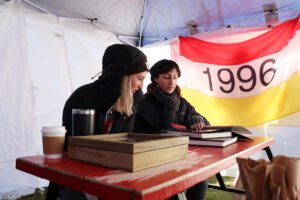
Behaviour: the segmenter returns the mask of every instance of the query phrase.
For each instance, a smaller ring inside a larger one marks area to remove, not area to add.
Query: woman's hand
[[[190,127],[195,130],[197,131],[203,129],[205,126],[205,122],[203,118],[199,116],[194,116],[192,117],[191,118],[190,123]]]

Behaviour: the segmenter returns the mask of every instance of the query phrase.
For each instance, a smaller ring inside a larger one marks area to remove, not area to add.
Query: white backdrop
[[[0,133],[0,199],[15,198],[22,193],[31,192],[34,188],[47,185],[47,181],[39,179],[15,169],[15,161],[18,157],[42,154],[41,135],[40,131],[42,126],[51,125],[60,125],[63,107],[66,100],[73,90],[81,85],[91,82],[90,78],[100,71],[102,54],[107,46],[114,43],[120,43],[116,36],[104,30],[99,29],[87,22],[77,21],[39,13],[26,9],[17,1],[13,1],[0,5]],[[286,125],[293,125],[292,130],[288,126],[277,128],[262,125],[251,129],[258,135],[267,135],[268,129],[276,138],[279,134],[281,140],[285,139],[285,143],[278,143],[278,153],[284,153],[281,149],[295,147],[296,141],[288,137],[289,130],[294,138],[299,132],[299,128],[294,126],[299,122],[299,115],[294,115],[292,120],[282,120],[281,126]],[[150,65],[162,58],[170,58],[170,49],[167,43],[156,44],[155,47],[141,49],[147,54]],[[289,153],[295,156],[299,156],[296,150],[290,149]],[[285,132],[284,137],[280,133]]]
[[[17,172],[15,169],[15,157],[38,153],[38,145],[35,140],[34,123],[35,116],[33,112],[34,108],[34,102],[33,83],[31,77],[31,72],[29,64],[27,46],[26,34],[24,34],[26,30],[25,26],[24,13],[19,7],[15,7],[15,9],[11,9],[12,5],[7,5],[10,9],[5,9],[1,7],[0,16],[1,21],[0,26],[1,37],[0,38],[0,58],[1,62],[0,73],[0,92],[1,96],[0,111],[0,133],[1,137],[0,144],[0,194],[7,190],[15,188],[11,185],[12,181],[16,186],[31,185],[37,185],[37,179],[33,177],[29,177],[22,173]]]
[[[1,96],[0,105],[0,133],[1,137],[0,144],[0,199],[17,197],[19,192],[21,188],[44,186],[48,183],[15,169],[15,161],[16,157],[42,154],[41,138],[40,131],[42,126],[51,125],[60,125],[63,105],[67,98],[74,89],[81,85],[91,81],[91,77],[101,70],[101,58],[105,48],[112,43],[120,43],[111,34],[102,31],[87,23],[70,21],[65,21],[54,16],[32,12],[23,8],[18,2],[12,1],[0,7],[0,58],[1,62],[0,69],[0,92]]]
[[[60,125],[63,107],[66,100],[74,89],[84,84],[91,82],[91,77],[101,71],[102,56],[107,46],[120,42],[113,34],[95,27],[89,23],[60,18],[52,15],[42,14],[25,9],[18,1],[12,1],[0,7],[0,88],[0,124],[0,199],[9,198],[14,198],[22,194],[30,192],[37,187],[46,186],[48,182],[22,172],[15,169],[15,161],[18,157],[42,154],[41,131],[42,126],[55,125]],[[156,58],[149,58],[149,63],[152,64],[159,59],[169,57],[169,51],[162,53],[149,49],[145,50]],[[170,50],[165,45],[157,49]]]

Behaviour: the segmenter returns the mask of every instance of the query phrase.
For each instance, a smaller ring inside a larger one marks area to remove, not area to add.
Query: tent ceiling
[[[249,27],[267,25],[266,16],[267,15],[276,21],[276,14],[278,17],[278,22],[284,21],[295,17],[300,14],[300,0],[255,0],[251,1],[231,0],[161,0],[66,0],[23,0],[24,2],[31,3],[47,11],[52,14],[64,17],[80,19],[97,19],[94,23],[99,27],[107,30],[135,45],[144,45],[153,43],[160,40],[169,39],[178,35],[187,36],[191,34],[188,24],[194,26],[193,32],[206,32],[225,27]],[[263,9],[265,5],[270,5],[272,6],[268,8]],[[276,7],[278,10],[273,10],[272,5]]]

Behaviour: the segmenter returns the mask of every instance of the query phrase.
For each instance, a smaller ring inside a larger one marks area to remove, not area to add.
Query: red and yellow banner
[[[299,19],[297,18],[285,22],[270,30],[253,38],[237,43],[215,43],[193,38],[179,37],[179,43],[172,44],[172,51],[173,59],[177,61],[181,68],[182,72],[182,76],[179,83],[182,89],[183,96],[189,100],[196,108],[200,113],[207,117],[212,124],[219,125],[233,125],[252,126],[262,124],[300,111],[300,42]],[[220,36],[224,41],[224,36]],[[248,34],[244,34],[246,38]]]

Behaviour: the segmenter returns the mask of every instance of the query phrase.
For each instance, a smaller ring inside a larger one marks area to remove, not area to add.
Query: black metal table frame
[[[215,175],[219,184],[219,187],[218,185],[214,185],[210,184],[208,186],[209,188],[216,189],[224,191],[236,193],[241,194],[245,194],[245,191],[243,190],[238,189],[229,187],[226,186],[224,182],[223,178],[220,173],[220,172]],[[263,151],[264,149],[267,155],[269,160],[271,161],[273,159],[273,155],[271,151],[270,147],[267,147],[263,149]]]

